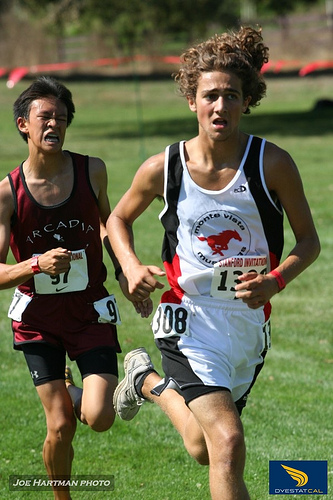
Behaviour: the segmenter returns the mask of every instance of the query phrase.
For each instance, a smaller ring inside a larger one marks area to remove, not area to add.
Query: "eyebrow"
[[[45,110],[43,110],[39,112],[38,115],[51,116],[54,114],[50,112]],[[60,113],[58,114],[53,115],[56,116],[57,117],[65,117],[66,119],[67,115],[66,113]]]
[[[213,92],[220,92],[221,89],[217,88],[214,87],[214,88],[203,89],[201,92],[203,94]],[[241,92],[238,90],[232,87],[225,87],[222,91],[232,92],[236,94],[241,95]]]

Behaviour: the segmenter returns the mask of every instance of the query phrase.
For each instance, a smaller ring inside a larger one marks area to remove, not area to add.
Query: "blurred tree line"
[[[81,36],[95,36],[109,54],[133,54],[141,51],[148,52],[170,50],[171,42],[182,41],[184,45],[210,34],[246,23],[256,24],[257,17],[269,16],[276,19],[281,28],[286,30],[288,26],[287,20],[290,13],[311,4],[323,4],[325,0],[198,0],[124,0],[0,0],[0,28],[3,35],[8,24],[16,21],[16,36],[22,30],[25,45],[21,50],[29,51],[32,42],[29,38],[40,37],[39,43],[44,45],[55,44],[58,60],[62,59],[61,52],[62,40],[66,37]],[[1,44],[0,46],[0,66],[1,64]],[[17,37],[17,43],[23,43]],[[12,33],[13,44],[15,37]],[[42,46],[38,49],[42,52]]]

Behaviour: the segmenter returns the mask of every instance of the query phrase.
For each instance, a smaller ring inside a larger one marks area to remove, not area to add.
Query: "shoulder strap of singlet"
[[[262,141],[260,137],[253,136],[250,147],[244,166],[244,171],[247,178],[250,182],[257,182],[261,183],[260,176],[259,162],[260,160],[260,152]]]
[[[260,162],[261,161],[263,139],[254,136],[252,142],[244,167],[244,172],[248,182],[249,188],[259,211],[266,237],[270,247],[275,246],[275,255],[281,256],[283,245],[283,227],[282,223],[283,219],[283,211],[279,202],[276,206],[269,197],[263,184],[264,180],[261,176],[260,167]]]
[[[12,173],[8,173],[7,175],[10,185],[12,193],[14,206],[14,210],[12,215],[11,218],[11,227],[13,227],[17,220],[17,213],[18,207],[17,194],[15,189],[13,180],[12,175]]]
[[[170,244],[169,238],[174,232],[175,229],[179,224],[177,213],[177,207],[183,172],[183,169],[180,156],[180,143],[178,142],[169,146],[168,151],[168,166],[166,174],[167,175],[165,193],[165,202],[167,207],[162,216],[161,221],[165,230],[164,243],[162,246],[162,257],[163,261],[172,262],[172,255],[174,250]]]
[[[275,204],[269,196],[268,190],[265,182],[263,168],[263,150],[265,143],[263,139],[254,136],[244,165],[244,172],[249,184],[251,191],[255,198],[260,200],[263,203],[270,203],[276,211],[282,212],[282,208],[279,202]]]
[[[82,179],[83,175],[82,175],[84,171],[84,176],[91,193],[96,202],[98,203],[98,200],[91,184],[89,170],[89,156],[76,153],[75,153],[68,151],[72,159],[75,171],[75,175],[77,176],[77,180]]]
[[[183,174],[183,170],[181,162],[180,153],[180,143],[178,142],[171,145],[169,149],[168,171],[167,186],[167,190],[168,204],[170,200],[177,203],[180,187],[181,179]]]

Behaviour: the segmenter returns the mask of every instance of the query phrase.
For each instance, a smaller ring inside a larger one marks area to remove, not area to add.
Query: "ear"
[[[196,113],[197,112],[196,103],[195,99],[194,99],[191,97],[187,97],[187,101],[188,101],[189,108],[191,111]]]
[[[249,96],[245,98],[243,102],[243,113],[247,112],[245,111],[247,110],[252,98],[253,97]]]
[[[27,134],[28,132],[27,120],[25,118],[21,117],[20,116],[17,120],[17,126],[20,132]]]

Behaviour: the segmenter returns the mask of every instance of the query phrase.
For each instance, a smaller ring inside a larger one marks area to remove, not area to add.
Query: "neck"
[[[61,150],[59,153],[56,153],[47,155],[38,153],[34,152],[30,152],[28,157],[23,164],[23,168],[26,178],[30,176],[36,178],[46,178],[51,177],[51,178],[55,175],[59,175],[67,169],[68,165],[69,156]]]
[[[189,155],[190,159],[196,157],[198,162],[212,166],[210,168],[221,169],[235,164],[238,165],[243,156],[249,136],[241,132],[239,132],[236,136],[225,141],[213,141],[204,139],[199,135],[188,143],[189,147]],[[201,158],[201,162],[197,159]]]

